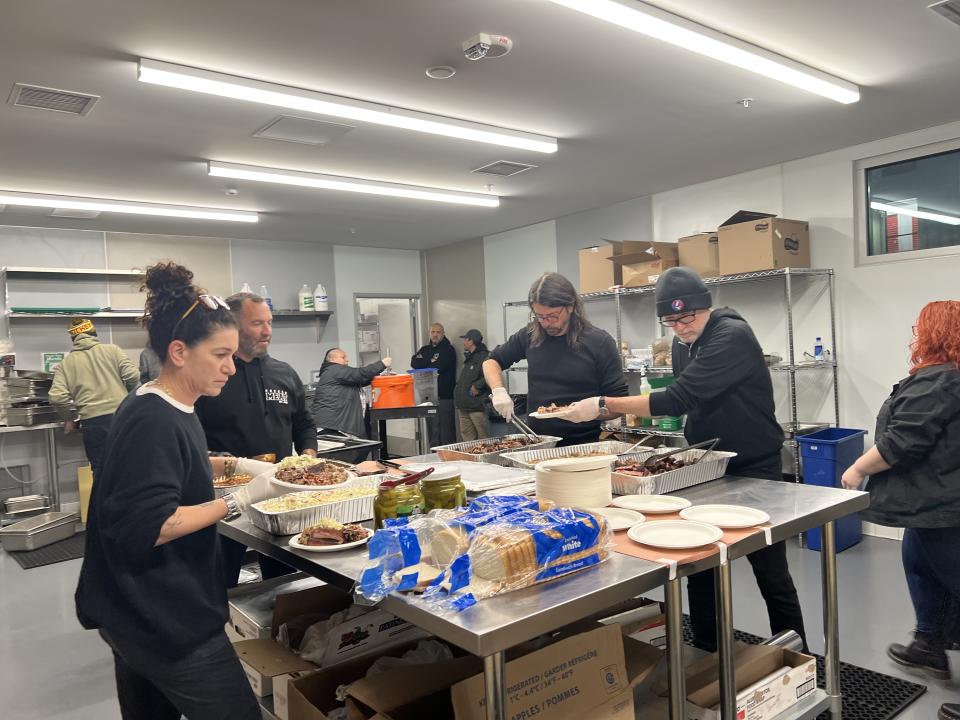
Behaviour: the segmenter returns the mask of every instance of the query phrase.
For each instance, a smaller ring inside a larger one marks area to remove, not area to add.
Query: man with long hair
[[[625,396],[629,391],[623,374],[621,358],[614,339],[605,331],[594,326],[586,318],[581,298],[570,281],[559,273],[549,272],[540,276],[529,289],[528,300],[532,315],[529,323],[492,352],[483,365],[484,377],[492,392],[492,401],[495,408],[508,422],[513,416],[514,404],[503,384],[502,370],[524,359],[528,361],[528,409],[532,411],[551,404],[566,405],[583,398],[597,395]],[[529,425],[537,434],[560,436],[562,446],[597,441],[600,435],[602,416],[591,422],[575,424],[552,419],[546,420],[530,419]]]

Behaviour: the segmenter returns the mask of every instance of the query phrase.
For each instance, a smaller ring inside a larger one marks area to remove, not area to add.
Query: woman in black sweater
[[[193,405],[200,396],[216,396],[234,371],[233,356],[239,342],[235,321],[225,302],[192,286],[193,273],[181,266],[167,262],[147,269],[144,285],[148,292],[144,317],[151,347],[164,362],[159,377],[130,394],[119,407],[107,441],[107,454],[90,501],[85,556],[76,593],[77,614],[84,627],[97,630],[113,650],[120,707],[124,719],[178,720],[182,714],[191,720],[260,720],[260,711],[236,655],[223,630],[228,614],[217,547],[216,522],[234,517],[266,494],[267,477],[259,478],[230,497],[215,499],[212,480],[214,470]],[[216,459],[218,474],[232,470],[221,457]]]

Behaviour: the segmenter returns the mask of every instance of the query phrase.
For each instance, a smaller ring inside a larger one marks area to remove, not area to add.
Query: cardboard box
[[[281,625],[293,618],[306,613],[316,614],[318,618],[327,617],[348,607],[352,601],[350,595],[331,586],[321,584],[291,593],[275,595],[270,633],[269,638],[249,639],[234,643],[241,664],[256,695],[263,697],[273,693],[274,678],[289,673],[315,669],[315,665],[302,659],[276,642],[276,637]],[[302,578],[291,583],[288,579],[278,578],[267,583],[274,587],[288,587],[302,585],[304,580],[314,583],[318,582],[311,578]],[[269,592],[266,588],[260,588],[260,595]]]
[[[808,222],[778,218],[773,215],[746,211],[740,211],[722,224],[718,231],[720,274],[727,275],[789,267],[810,267],[810,253],[809,226]]]
[[[343,662],[347,660],[374,652],[378,652],[430,636],[424,630],[383,610],[375,609],[370,612],[346,621],[332,629],[322,665],[325,667]]]
[[[507,702],[506,715],[513,718],[565,718],[588,717],[592,720],[616,720],[633,717],[634,705],[632,687],[649,675],[663,656],[656,648],[622,637],[619,627],[612,625],[573,635],[541,649],[508,661],[506,665]],[[478,674],[453,686],[451,691],[457,720],[485,720],[483,674]]]
[[[318,667],[310,670],[296,671],[279,675],[273,678],[273,700],[274,714],[281,720],[290,720],[289,709],[289,698],[290,684],[299,678],[322,671]]]
[[[617,625],[625,636],[662,650],[666,648],[666,619],[661,603],[641,598],[637,602],[628,604],[625,610],[609,617],[603,618],[600,622],[606,625]]]
[[[676,243],[649,242],[631,242],[631,251],[612,255],[609,259],[615,266],[620,268],[620,278],[622,286],[635,287],[654,284],[659,276],[664,270],[678,265],[678,247]]]
[[[275,608],[278,597],[322,586],[321,581],[301,573],[291,576],[284,576],[260,582],[241,585],[228,592],[230,624],[233,629],[233,634],[242,640],[257,639],[268,639],[276,634],[271,631],[273,624]],[[336,596],[326,591],[317,595],[304,596],[303,601],[324,603],[324,610],[329,605],[327,598]],[[298,603],[301,601],[286,599],[284,603]],[[299,607],[292,607],[293,610],[301,611]],[[342,608],[330,609],[330,613]],[[292,615],[284,616],[284,621]]]
[[[581,293],[598,292],[607,291],[610,287],[623,284],[623,278],[621,266],[616,264],[611,264],[610,259],[615,256],[632,254],[643,251],[649,243],[633,241],[605,241],[602,245],[580,249],[579,254],[580,282],[579,287]]]
[[[689,267],[695,271],[702,277],[716,277],[720,275],[719,260],[719,250],[718,233],[714,231],[700,233],[680,238],[677,243],[678,247],[679,265]]]

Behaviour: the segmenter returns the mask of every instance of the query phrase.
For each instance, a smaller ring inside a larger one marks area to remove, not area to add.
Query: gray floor
[[[80,560],[24,571],[7,555],[0,551],[0,716],[5,720],[112,720],[118,717],[110,654],[94,632],[84,631],[76,621],[73,609],[73,596]],[[900,717],[910,720],[933,719],[942,702],[960,702],[960,680],[949,683],[914,677],[905,673],[887,659],[883,650],[889,642],[906,639],[914,621],[899,561],[899,542],[866,537],[862,543],[838,556],[841,611],[841,657],[848,662],[927,684],[929,690]],[[813,651],[822,652],[819,553],[790,547],[790,560],[794,578],[800,590]],[[766,616],[748,564],[742,560],[734,564],[735,627],[760,635],[769,635]],[[960,654],[952,653],[954,672],[960,677]]]

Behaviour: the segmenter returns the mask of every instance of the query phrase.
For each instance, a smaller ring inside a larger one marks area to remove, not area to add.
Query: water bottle
[[[300,311],[305,312],[313,311],[315,307],[314,296],[308,285],[304,283],[298,294],[298,306]]]
[[[821,337],[816,337],[814,348],[814,357],[815,361],[820,362],[824,361],[824,350],[822,341]]]
[[[253,294],[253,292],[251,287],[248,282],[244,282],[241,288],[240,292]]]
[[[322,284],[318,283],[314,291],[314,309],[317,311],[329,311],[329,301],[326,290]]]
[[[266,285],[264,283],[260,288],[259,294],[264,300],[267,304],[271,311],[273,310],[272,300],[270,296]]]
[[[640,392],[640,396],[649,396],[652,391],[652,387],[649,382],[647,377],[647,373],[644,368],[641,375]],[[652,418],[648,416],[645,416],[640,418],[640,424],[644,427],[650,427],[654,425]]]

